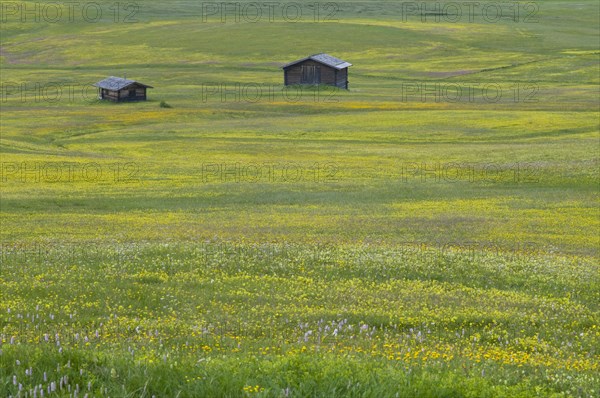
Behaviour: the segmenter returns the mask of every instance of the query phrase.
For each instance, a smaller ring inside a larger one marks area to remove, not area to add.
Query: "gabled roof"
[[[315,54],[295,61],[282,66],[284,69],[307,60],[312,60],[328,66],[340,70],[352,66],[352,64],[337,58],[325,53],[318,53],[320,54]]]
[[[111,90],[120,90],[125,88],[133,84],[136,84],[148,88],[154,88],[151,86],[145,85],[141,83],[135,81],[117,77],[111,76],[92,85],[101,88]]]

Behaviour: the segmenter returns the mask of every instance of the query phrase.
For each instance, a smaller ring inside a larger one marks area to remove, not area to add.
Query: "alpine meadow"
[[[381,398],[451,397],[600,397],[600,5],[597,0],[478,1],[380,1],[206,2],[188,0],[0,1],[0,397],[138,398],[267,397]],[[343,87],[325,82],[330,70]],[[288,65],[302,65],[297,76]],[[112,91],[105,81],[122,84]]]

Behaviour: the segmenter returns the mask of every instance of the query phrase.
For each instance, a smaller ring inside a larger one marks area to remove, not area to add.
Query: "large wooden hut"
[[[306,85],[311,85],[324,84],[334,86],[348,90],[348,67],[353,65],[325,53],[320,53],[303,58],[287,64],[282,67],[284,72],[284,83],[286,86],[299,84]]]
[[[111,76],[94,84],[95,87],[98,87],[98,93],[99,99],[115,101],[115,102],[132,101],[145,101],[147,98],[146,90],[153,87],[132,80]]]

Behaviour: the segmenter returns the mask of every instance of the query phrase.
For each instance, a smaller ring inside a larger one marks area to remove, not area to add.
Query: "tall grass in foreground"
[[[158,243],[73,244],[3,245],[0,314],[0,396],[57,396],[168,397],[229,396],[299,397],[310,396],[428,397],[433,396],[597,396],[599,357],[598,304],[600,287],[598,264],[585,258],[548,256],[524,251],[506,253],[442,250],[415,246],[395,247],[312,245],[276,243],[258,245],[228,242]]]

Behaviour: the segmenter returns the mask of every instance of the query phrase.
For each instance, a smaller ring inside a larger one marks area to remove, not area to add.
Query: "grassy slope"
[[[25,371],[13,363],[29,356],[40,384],[42,372],[73,360],[84,369],[81,386],[92,380],[95,394],[123,395],[121,383],[132,396],[147,394],[242,394],[242,387],[258,384],[274,397],[289,385],[294,394],[354,394],[424,396],[435,394],[425,386],[435,380],[438,394],[532,395],[534,388],[593,396],[599,380],[592,375],[598,364],[597,258],[598,254],[598,8],[594,2],[541,1],[538,23],[484,23],[422,23],[413,18],[404,23],[395,3],[342,3],[337,23],[201,23],[198,5],[148,1],[141,5],[138,23],[72,23],[42,24],[9,22],[2,25],[2,82],[6,84],[61,82],[80,87],[108,75],[122,75],[156,86],[147,103],[113,105],[63,97],[55,103],[21,99],[15,92],[2,102],[0,151],[3,164],[1,207],[4,261],[1,278],[2,368],[0,390],[16,391],[11,376]],[[315,91],[306,90],[298,102],[287,101],[280,91],[282,63],[322,50],[352,62],[349,91],[315,99]],[[475,102],[402,100],[403,86],[422,84],[499,84],[504,95],[497,103],[485,101],[478,90]],[[206,173],[207,167],[222,164],[271,164],[278,171],[295,165],[305,173],[301,181],[263,174],[256,182],[243,176],[240,183]],[[276,87],[273,99],[264,94],[258,102],[222,100],[215,94],[203,101],[203,85],[254,83]],[[22,162],[33,168],[36,162],[66,162],[77,171],[72,181],[20,180],[9,168]],[[345,319],[355,328],[331,342],[304,341],[305,331]],[[461,164],[459,181],[414,176],[414,163],[430,167],[451,162]],[[298,245],[288,256],[256,254],[268,241]],[[538,88],[535,102],[514,101],[513,85]],[[38,344],[44,333],[65,335],[64,352],[59,355],[55,345]],[[97,162],[103,176],[82,179],[82,166]],[[66,335],[94,335],[96,328],[102,332],[90,348]],[[41,303],[39,328],[14,315],[31,313]],[[172,347],[161,346],[150,333],[132,334],[140,324],[146,331],[157,330]],[[412,334],[433,329],[432,341],[417,341]],[[77,376],[79,368],[54,372],[51,377]],[[378,330],[367,338],[359,329],[365,324]],[[427,354],[428,360],[413,357],[415,349]],[[130,355],[127,347],[145,351],[145,355]],[[486,176],[490,165],[505,171]],[[244,363],[230,382],[225,376]],[[516,167],[529,178],[514,179]],[[163,99],[174,108],[158,108]],[[408,243],[409,252],[394,253]],[[493,246],[499,257],[483,249]],[[8,344],[13,335],[21,345]]]

